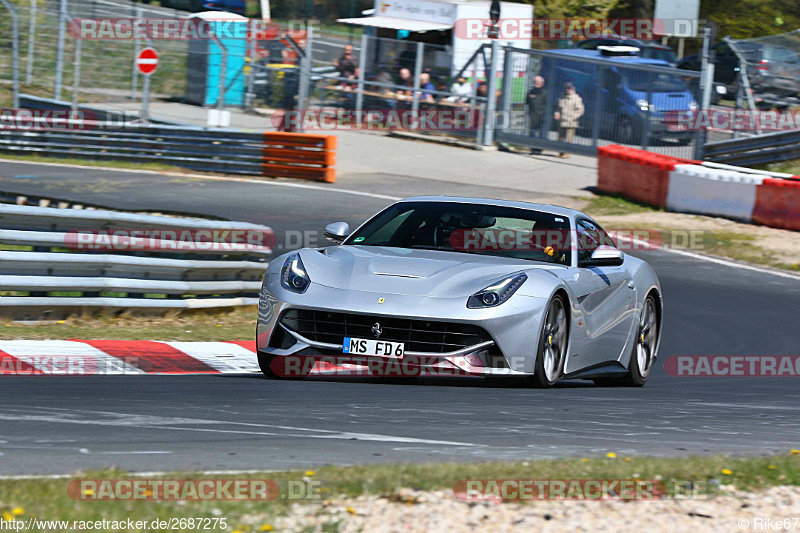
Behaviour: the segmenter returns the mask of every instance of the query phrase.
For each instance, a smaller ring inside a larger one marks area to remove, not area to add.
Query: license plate
[[[382,341],[373,339],[367,339],[353,338],[345,337],[343,343],[343,353],[358,355],[389,356],[398,357],[404,356],[404,344],[399,342]]]

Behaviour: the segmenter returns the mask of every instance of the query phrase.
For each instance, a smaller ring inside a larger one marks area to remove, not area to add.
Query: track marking
[[[401,197],[397,197],[353,190],[306,184],[258,180],[257,179],[190,174],[175,172],[164,172],[147,170],[122,169],[110,167],[82,166],[84,165],[32,162],[12,160],[0,158],[0,163],[16,163],[32,165],[39,165],[69,168],[104,170],[116,172],[139,173],[167,176],[182,177],[190,177],[200,179],[218,181],[232,181],[246,183],[290,187],[340,193],[366,197],[396,201],[401,200]],[[750,265],[743,264],[691,252],[663,247],[662,250],[668,253],[673,253],[699,260],[736,268],[792,279],[800,280],[800,276]]]
[[[0,157],[0,163],[14,163],[49,166],[65,168],[92,169],[128,173],[136,173],[187,178],[188,177],[216,181],[232,181],[246,183],[290,187],[340,193],[366,197],[396,201],[403,198],[347,189],[343,189],[310,184],[260,180],[258,179],[221,176],[211,176],[207,175],[175,172],[146,170],[124,169],[99,166],[87,166],[71,164],[45,163],[39,163],[4,159]]]
[[[303,438],[370,441],[379,442],[393,442],[413,444],[424,444],[466,447],[483,447],[479,444],[369,433],[349,432],[290,426],[202,419],[165,417],[150,415],[142,415],[102,411],[73,410],[58,408],[37,409],[42,414],[34,414],[30,409],[0,408],[0,420],[13,421],[28,421],[122,427],[131,427],[180,431],[207,432],[211,433]],[[227,429],[192,427],[180,427],[173,424],[197,425],[241,426],[255,429]],[[69,418],[69,415],[95,416],[95,418]],[[114,417],[109,419],[99,419],[100,416]]]

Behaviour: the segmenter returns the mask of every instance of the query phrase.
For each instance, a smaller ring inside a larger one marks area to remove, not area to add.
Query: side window
[[[578,261],[579,265],[584,262],[589,261],[594,250],[601,245],[616,247],[612,238],[598,225],[586,219],[580,219],[576,222],[578,246]]]

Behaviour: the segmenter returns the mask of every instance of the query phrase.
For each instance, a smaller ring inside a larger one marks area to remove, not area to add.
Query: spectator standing
[[[334,64],[337,68],[341,77],[348,78],[355,75],[358,67],[358,59],[354,54],[352,45],[345,45],[343,54],[339,58],[334,60]]]
[[[531,130],[530,135],[535,138],[543,136],[542,130],[545,121],[547,102],[547,91],[545,87],[545,79],[541,76],[537,75],[534,79],[534,84],[527,96],[528,114],[529,112]],[[542,150],[537,148],[531,148],[531,154],[541,154]]]
[[[565,94],[559,99],[558,104],[559,111],[555,112],[555,120],[559,121],[559,140],[569,143],[572,143],[574,136],[579,124],[579,120],[584,114],[585,110],[582,98],[578,95],[574,86],[571,82],[567,82],[564,86]],[[559,157],[566,158],[570,156],[564,152],[560,152]]]

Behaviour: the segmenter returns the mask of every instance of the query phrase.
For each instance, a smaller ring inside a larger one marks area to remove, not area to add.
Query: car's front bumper
[[[440,298],[337,289],[312,283],[304,294],[297,294],[282,289],[275,275],[268,275],[260,298],[257,332],[257,347],[259,351],[278,357],[317,355],[343,362],[352,359],[342,352],[341,342],[320,344],[290,331],[278,322],[290,308],[367,315],[377,321],[387,318],[401,318],[472,325],[480,327],[488,333],[493,344],[489,347],[484,343],[470,346],[466,349],[443,353],[408,351],[404,358],[408,365],[432,368],[456,368],[469,374],[504,374],[533,373],[542,319],[548,299],[517,294],[498,307],[483,309],[467,309],[466,297]],[[278,333],[285,339],[279,347],[269,341]],[[497,364],[497,354],[502,358],[504,364]],[[285,340],[287,333],[290,337],[290,343]]]

